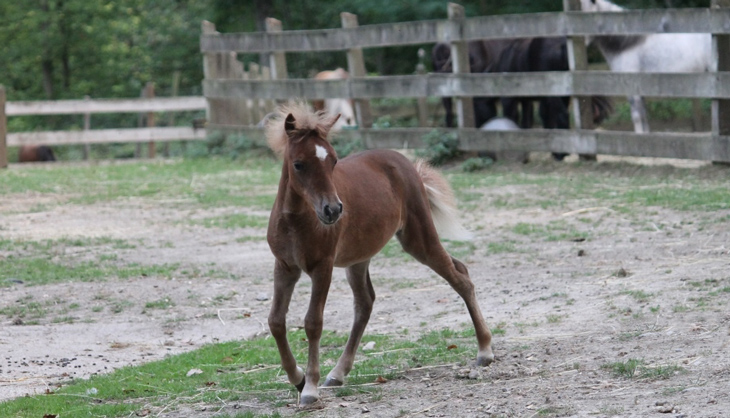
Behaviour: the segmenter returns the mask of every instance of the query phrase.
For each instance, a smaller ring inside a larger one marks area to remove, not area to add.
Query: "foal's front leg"
[[[312,280],[312,293],[308,310],[305,317],[304,326],[308,341],[308,357],[305,384],[301,394],[300,404],[305,405],[315,403],[319,399],[318,390],[318,385],[320,378],[320,371],[319,350],[323,324],[323,313],[331,281],[333,266],[333,261],[329,262],[322,262],[312,271],[309,274]]]
[[[286,316],[294,288],[301,274],[301,270],[295,266],[290,266],[278,260],[275,265],[274,274],[274,291],[270,314],[268,320],[270,331],[276,342],[280,355],[283,370],[286,372],[289,380],[301,392],[304,385],[304,373],[302,369],[297,367],[296,360],[293,355],[287,339]]]

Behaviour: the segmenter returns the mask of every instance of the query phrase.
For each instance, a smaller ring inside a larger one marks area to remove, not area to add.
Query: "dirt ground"
[[[312,416],[393,416],[462,417],[517,416],[635,417],[644,416],[699,417],[730,417],[730,231],[727,223],[708,223],[706,217],[730,216],[730,213],[680,212],[659,208],[633,214],[617,212],[591,202],[567,202],[568,210],[529,208],[468,213],[466,222],[476,234],[474,252],[465,257],[487,322],[506,331],[494,337],[495,364],[481,370],[449,365],[407,371],[401,378],[385,383],[379,395],[356,395],[340,398],[325,390],[322,409],[310,412]],[[205,343],[253,337],[267,332],[266,319],[270,303],[273,259],[264,240],[241,241],[242,231],[194,226],[181,220],[221,213],[160,204],[147,200],[132,200],[83,206],[52,206],[45,195],[23,195],[11,202],[0,201],[0,229],[3,237],[33,240],[82,237],[110,237],[141,243],[133,248],[115,249],[119,261],[145,264],[178,263],[200,269],[198,277],[166,279],[145,278],[30,286],[0,276],[13,285],[0,288],[0,306],[8,306],[30,296],[37,301],[47,301],[51,313],[32,326],[4,316],[0,320],[0,401],[53,388],[70,377],[84,377],[198,348]],[[412,336],[430,329],[461,328],[470,321],[463,304],[443,280],[417,262],[379,257],[370,268],[378,299],[366,333],[394,333],[408,327]],[[343,271],[336,271],[325,314],[325,329],[347,332],[352,318],[352,300]],[[591,239],[549,241],[516,235],[510,227],[519,223],[542,224],[560,220],[582,229],[591,228]],[[264,405],[222,404],[189,406],[163,416],[211,416],[218,412],[237,413],[250,408],[259,413],[272,413]],[[288,320],[292,326],[301,325],[308,298],[309,279],[303,278],[292,302]],[[604,365],[640,358],[653,376],[620,377]],[[146,302],[170,299],[175,305],[165,309],[144,309]],[[505,242],[516,242],[517,251],[492,252],[488,247]],[[526,192],[515,186],[489,190],[492,195]],[[291,406],[277,409],[283,415],[294,415],[298,410]],[[113,304],[121,306],[122,314],[109,313]],[[59,307],[72,305],[80,307],[66,313]],[[64,315],[73,317],[74,321],[53,321]],[[77,251],[76,259],[96,256]],[[396,286],[395,282],[413,282],[414,286]],[[48,203],[46,211],[30,209]]]

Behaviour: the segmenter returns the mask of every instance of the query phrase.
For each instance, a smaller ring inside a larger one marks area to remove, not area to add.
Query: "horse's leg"
[[[288,266],[277,259],[275,266],[274,273],[274,293],[270,312],[268,320],[270,331],[276,342],[280,355],[282,367],[287,374],[289,381],[301,392],[304,386],[304,372],[296,363],[287,339],[286,316],[294,288],[301,274],[300,268]]]
[[[343,385],[345,377],[348,375],[352,368],[356,353],[364,331],[369,320],[375,298],[375,293],[370,279],[368,266],[370,261],[368,261],[348,267],[346,271],[347,278],[353,293],[354,301],[354,320],[351,332],[344,350],[336,365],[327,376],[324,386],[339,386]]]
[[[442,102],[445,109],[445,119],[446,127],[454,127],[454,119],[453,108],[452,103],[453,101],[451,97],[443,97]]]
[[[304,385],[303,389],[301,393],[300,403],[304,405],[315,403],[319,399],[318,388],[320,377],[319,346],[322,333],[323,321],[323,314],[328,292],[330,286],[333,266],[332,262],[321,262],[313,271],[309,272],[312,282],[312,293],[307,313],[304,320],[304,326],[308,341],[308,359]]]
[[[533,100],[530,98],[524,98],[520,101],[521,103],[522,112],[521,123],[521,129],[532,129],[534,122],[534,113]]]
[[[438,235],[427,213],[429,207],[424,207],[411,218],[397,236],[404,250],[420,262],[428,266],[447,281],[451,286],[461,297],[465,303],[474,325],[479,349],[477,356],[477,365],[485,366],[495,361],[491,346],[491,333],[483,317],[476,298],[474,285],[469,276],[466,266],[462,263],[448,254],[439,241]]]
[[[649,127],[647,115],[645,105],[642,96],[629,96],[628,100],[631,108],[631,115],[634,125],[636,133],[649,133]]]

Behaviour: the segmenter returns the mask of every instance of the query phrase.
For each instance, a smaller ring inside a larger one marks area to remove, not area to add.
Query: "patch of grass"
[[[630,359],[624,362],[619,362],[604,364],[602,368],[610,370],[618,377],[631,378],[638,378],[651,380],[668,379],[676,374],[685,372],[685,369],[678,365],[652,366],[646,365],[645,361],[640,359]]]
[[[0,416],[32,417],[44,414],[106,416],[133,416],[147,410],[155,414],[164,410],[170,414],[170,400],[175,399],[175,403],[216,404],[232,401],[252,401],[268,404],[271,409],[296,399],[296,391],[281,374],[278,351],[273,340],[261,338],[249,341],[209,345],[195,351],[136,367],[126,367],[105,375],[95,376],[87,380],[76,380],[52,393],[19,398],[0,404]],[[363,341],[376,341],[377,351],[365,353],[348,379],[347,386],[336,391],[335,396],[366,394],[373,400],[380,398],[379,387],[357,386],[374,381],[381,376],[389,381],[412,366],[453,362],[461,364],[470,360],[476,344],[473,338],[473,330],[457,331],[448,329],[423,335],[416,341],[388,336],[366,335]],[[347,335],[324,332],[322,343],[322,361],[332,363],[341,354]],[[291,350],[302,364],[307,352],[306,336],[303,331],[290,333]],[[276,411],[269,415],[242,413],[235,417],[269,417],[280,416]],[[186,376],[190,369],[201,369],[201,374]]]
[[[522,222],[515,225],[511,228],[512,232],[519,235],[523,235],[548,241],[585,240],[590,238],[589,232],[580,232],[566,222],[562,221],[553,221],[546,225],[526,223]]]
[[[151,265],[147,266],[132,263],[122,266],[91,261],[85,261],[69,265],[54,261],[49,257],[27,257],[10,256],[0,259],[0,269],[6,277],[22,280],[27,285],[41,285],[71,280],[85,282],[106,280],[110,278],[126,279],[132,277],[154,276],[161,277],[172,277],[173,273],[178,269],[178,265]],[[0,287],[9,286],[9,282],[0,282]]]
[[[265,216],[261,216],[244,214],[231,214],[222,216],[206,218],[198,221],[190,222],[194,224],[202,225],[208,228],[222,228],[226,229],[247,228],[267,228],[269,219]]]
[[[153,301],[147,302],[144,307],[146,309],[160,309],[164,310],[172,307],[176,304],[169,298],[163,298]]]
[[[644,364],[643,360],[634,359],[630,359],[623,362],[619,362],[609,363],[602,366],[602,368],[607,369],[613,372],[613,374],[619,377],[629,378],[633,378],[636,374],[637,370],[640,365]]]
[[[488,253],[492,254],[513,253],[519,252],[515,242],[513,241],[501,241],[496,243],[492,242],[487,244]]]
[[[644,302],[648,301],[649,298],[653,296],[653,294],[652,293],[648,293],[641,290],[627,290],[620,292],[620,294],[632,296],[637,302]]]

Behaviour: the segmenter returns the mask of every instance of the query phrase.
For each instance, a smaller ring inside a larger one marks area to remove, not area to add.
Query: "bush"
[[[461,154],[458,148],[458,136],[454,133],[445,133],[434,130],[423,137],[426,148],[422,150],[417,150],[416,155],[427,160],[430,163],[436,166],[442,165],[446,162],[457,157]]]

